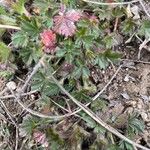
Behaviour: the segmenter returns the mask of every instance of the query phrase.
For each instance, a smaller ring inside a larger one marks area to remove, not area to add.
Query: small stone
[[[130,96],[126,93],[128,92],[125,92],[120,95],[124,96],[122,97],[128,100],[130,99]]]
[[[127,74],[124,79],[125,82],[129,82],[129,74]]]
[[[148,120],[148,116],[145,112],[141,112],[141,116],[144,121],[147,121]]]
[[[7,83],[6,86],[11,90],[15,90],[17,87],[15,82],[13,81],[11,81]]]
[[[146,125],[149,127],[150,127],[150,123],[149,121]]]
[[[127,110],[127,112],[129,115],[133,114],[134,110],[134,108],[133,107],[129,107]]]
[[[138,109],[142,109],[143,108],[142,104],[138,103],[137,106]]]

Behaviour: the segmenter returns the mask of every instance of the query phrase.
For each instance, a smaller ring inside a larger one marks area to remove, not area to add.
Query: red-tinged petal
[[[40,34],[42,42],[44,45],[44,52],[53,54],[55,52],[56,44],[56,34],[51,30],[44,30],[43,33]]]
[[[42,145],[42,147],[48,147],[48,142],[46,138],[46,135],[43,133],[39,131],[37,131],[33,133],[33,137],[36,142]]]
[[[52,32],[54,31],[48,30],[44,30],[44,32],[40,34],[41,36],[42,41],[45,47],[46,46],[50,46],[55,44],[56,42],[56,37],[55,33]]]

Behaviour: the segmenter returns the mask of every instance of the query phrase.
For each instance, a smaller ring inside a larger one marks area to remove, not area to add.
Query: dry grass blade
[[[4,25],[0,24],[0,28],[6,29],[10,29],[21,30],[21,28],[16,26],[6,25]]]
[[[125,5],[135,3],[139,1],[140,0],[134,0],[127,2],[113,2],[109,3],[105,2],[106,3],[97,1],[86,0],[82,0],[85,2],[94,4],[103,5]]]

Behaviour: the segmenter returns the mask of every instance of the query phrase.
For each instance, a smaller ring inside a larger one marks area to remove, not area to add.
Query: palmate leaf
[[[95,65],[97,65],[102,69],[106,69],[107,68],[109,64],[109,60],[113,61],[111,62],[116,62],[121,56],[122,55],[116,52],[114,52],[110,50],[107,50],[103,53],[101,53],[98,55],[97,56],[94,60]]]
[[[80,19],[81,15],[78,11],[73,10],[69,10],[69,11],[61,13],[58,15],[54,17],[54,31],[61,35],[64,35],[66,37],[74,35],[76,30],[76,27],[74,23],[78,21]]]
[[[150,38],[150,21],[148,20],[144,20],[146,21],[143,21],[140,29],[139,32],[140,35],[144,35],[148,38]]]
[[[12,5],[12,8],[18,13],[22,15],[24,13],[25,14],[26,13],[25,4],[26,0],[20,0],[18,1]]]
[[[84,113],[81,113],[81,118],[85,121],[87,126],[91,128],[95,128],[97,124],[93,119]]]
[[[2,6],[0,6],[0,14],[6,14],[6,11],[4,7]]]
[[[16,19],[12,17],[5,14],[0,14],[0,22],[4,24],[15,25],[16,25]]]
[[[89,102],[93,100],[86,94],[87,92],[87,90],[81,90],[79,91],[73,92],[72,94],[75,98],[80,100],[81,101]]]
[[[95,65],[97,65],[101,68],[99,69],[106,69],[108,67],[109,63],[106,58],[107,57],[101,56],[97,56],[95,60],[93,61],[95,61]]]
[[[123,28],[122,26],[123,30],[122,32],[125,34],[127,34],[132,33],[132,32],[135,28],[135,24],[136,26],[135,22],[131,19],[126,19],[123,23]]]
[[[124,141],[121,141],[119,145],[120,150],[134,150],[133,146],[130,144]]]
[[[40,32],[40,29],[39,29],[41,25],[36,18],[31,18],[29,21],[28,19],[22,20],[22,22],[21,27],[23,31],[27,33],[29,35],[33,37],[31,38],[36,38],[37,34],[38,36]]]
[[[43,95],[47,96],[51,96],[56,95],[60,92],[60,90],[56,84],[51,82],[45,77],[43,73],[39,72],[40,73],[37,73],[33,79],[33,82],[31,88],[32,90],[36,90],[40,91]]]
[[[40,121],[37,117],[33,117],[29,115],[28,115],[24,117],[23,120],[22,124],[19,126],[21,127],[20,130],[21,133],[19,133],[23,136],[27,136],[25,135],[31,136],[31,135],[33,131],[36,127],[39,121]]]
[[[12,42],[14,46],[18,48],[19,47],[26,47],[28,43],[29,38],[27,34],[21,31],[17,32],[16,33],[12,35]]]
[[[44,11],[48,9],[51,3],[49,0],[35,0],[33,4],[34,6],[39,8],[41,11],[41,13],[44,9]]]
[[[143,122],[139,119],[136,117],[139,117],[135,114],[132,115],[134,116],[130,116],[128,120],[128,133],[129,135],[138,134],[139,132],[143,132],[144,131],[144,127],[145,127]]]
[[[4,62],[7,61],[10,54],[10,50],[5,43],[1,42],[0,43],[0,62]]]

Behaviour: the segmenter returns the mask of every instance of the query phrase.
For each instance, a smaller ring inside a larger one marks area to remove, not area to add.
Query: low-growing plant
[[[102,99],[92,102],[92,97],[99,90],[92,80],[92,68],[95,67],[102,71],[106,69],[111,65],[118,64],[122,56],[120,48],[123,44],[125,46],[127,40],[131,43],[137,41],[135,34],[143,39],[150,39],[149,31],[150,27],[150,21],[144,18],[142,12],[135,14],[130,5],[98,5],[76,0],[64,0],[60,1],[52,0],[36,0],[32,1],[24,0],[20,0],[9,5],[9,8],[4,6],[0,6],[0,24],[4,25],[0,32],[0,60],[1,66],[5,64],[7,69],[0,69],[0,76],[5,77],[10,80],[16,77],[26,78],[27,72],[30,72],[39,61],[39,59],[45,54],[44,68],[39,68],[36,74],[32,77],[29,89],[36,92],[39,101],[35,103],[35,110],[44,114],[61,116],[76,110],[76,105],[72,103],[51,78],[51,74],[55,76],[63,87],[82,104],[93,103],[89,106],[95,113],[104,112],[108,102]],[[89,116],[81,111],[73,117],[62,120],[56,119],[43,119],[33,116],[23,117],[20,124],[21,132],[20,130],[22,140],[26,136],[28,144],[24,146],[24,150],[29,148],[42,150],[49,147],[52,150],[56,150],[60,148],[65,149],[81,149],[82,145],[87,139],[91,140],[93,135],[94,138],[87,147],[93,150],[102,149],[117,150],[115,149],[129,150],[133,149],[132,145],[118,139],[110,133],[110,134]],[[140,131],[143,131],[144,125],[136,116],[130,116],[127,122],[125,133],[128,137],[132,137]],[[107,0],[107,4],[115,1]],[[14,66],[11,71],[10,66]],[[73,145],[69,146],[69,141]],[[137,6],[133,4],[132,8]],[[77,120],[78,117],[82,120]]]

